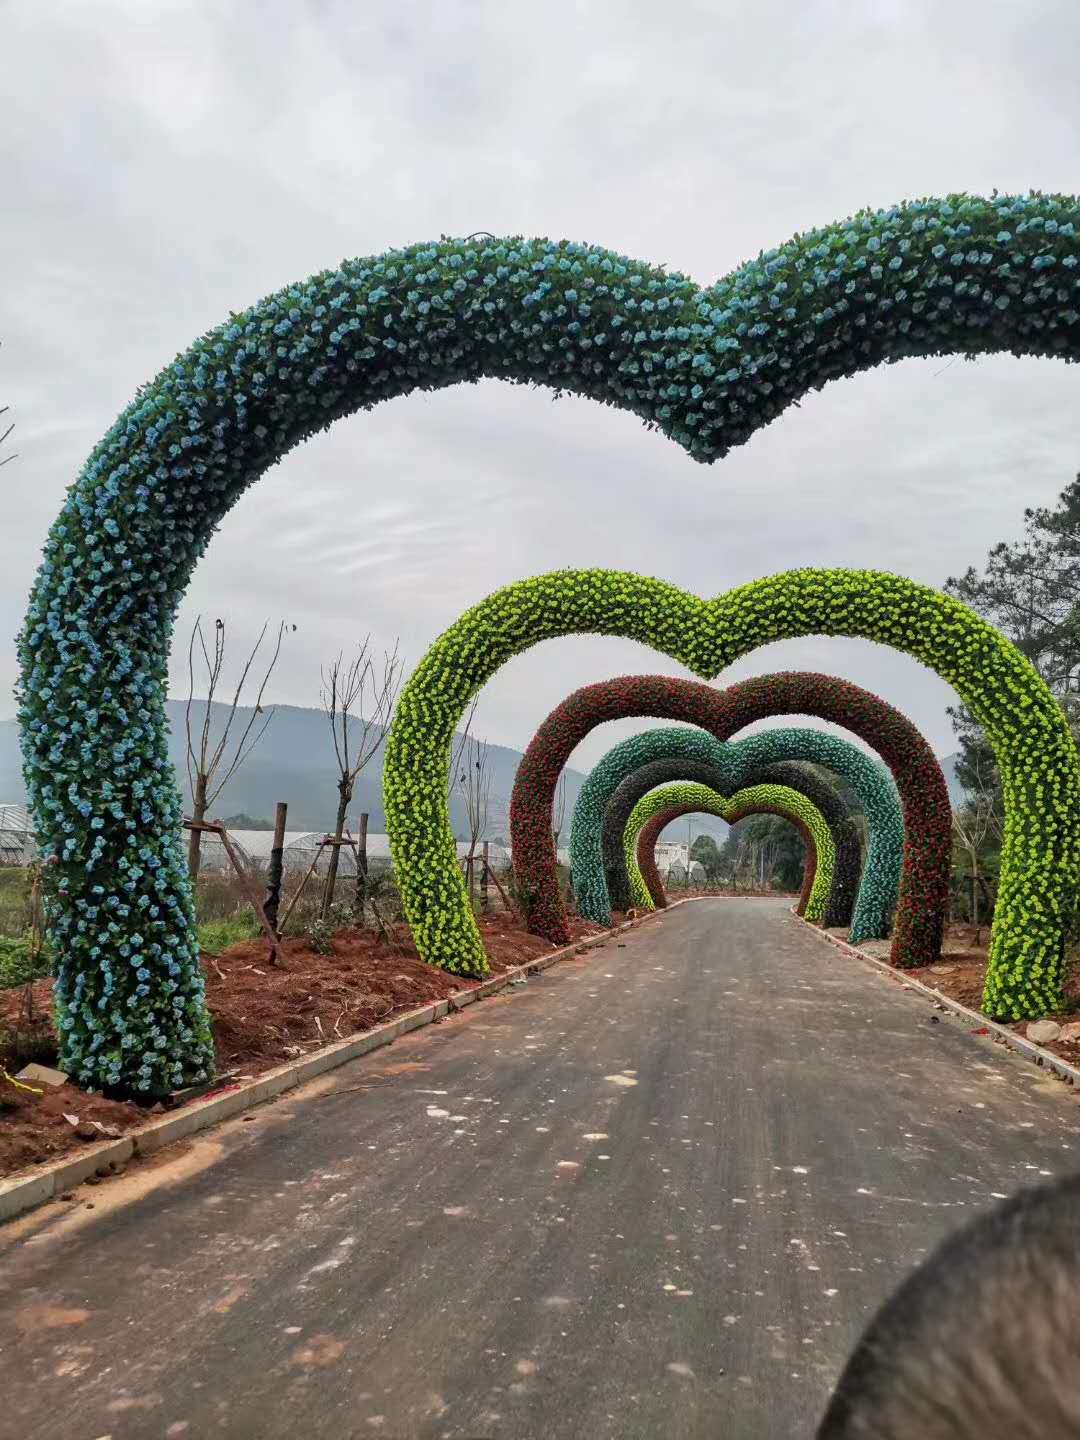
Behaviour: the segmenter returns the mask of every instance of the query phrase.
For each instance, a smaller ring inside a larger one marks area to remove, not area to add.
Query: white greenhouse
[[[37,847],[31,817],[25,807],[19,804],[0,804],[0,866],[27,866],[37,857]]]

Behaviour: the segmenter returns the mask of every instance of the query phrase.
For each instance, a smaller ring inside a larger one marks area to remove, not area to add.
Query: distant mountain
[[[271,821],[277,801],[287,801],[289,830],[324,830],[333,824],[337,806],[335,761],[326,718],[321,710],[279,705],[258,745],[212,807],[216,816],[243,815],[258,821]],[[488,753],[493,777],[490,834],[509,836],[509,799],[521,752],[492,744]],[[0,803],[22,803],[25,793],[21,774],[16,721],[0,721]],[[382,749],[359,777],[349,819],[368,811],[371,832],[384,833],[385,823],[382,801]],[[184,702],[168,701],[166,706],[170,727],[170,753],[182,792],[187,793]],[[566,844],[570,812],[586,776],[567,769],[567,811],[562,843]],[[450,815],[457,834],[466,834],[466,818],[461,798],[453,797]],[[211,716],[211,736],[219,735],[229,709],[215,703]],[[252,715],[251,709],[239,709],[232,732],[238,736]],[[204,701],[193,706],[193,727],[201,727],[205,713]]]
[[[271,821],[277,800],[289,802],[289,829],[322,830],[333,824],[337,800],[333,753],[325,716],[321,710],[278,705],[264,737],[214,805],[217,816],[243,814],[259,821]],[[492,745],[489,750],[493,776],[490,830],[492,837],[509,835],[508,805],[521,751]],[[25,796],[20,767],[16,721],[0,721],[0,803],[23,803]],[[385,831],[382,801],[382,750],[359,778],[350,817],[367,810],[373,834]],[[184,703],[169,700],[170,752],[181,788],[186,791]],[[567,810],[560,843],[567,844],[570,815],[585,777],[581,772],[567,769]],[[729,827],[714,817],[696,816],[693,830],[722,840]],[[964,797],[955,775],[956,753],[941,761],[954,805]],[[457,834],[466,834],[464,807],[456,796],[451,803],[451,817]],[[214,705],[211,721],[212,734],[218,734],[227,714],[227,707]],[[663,833],[668,838],[685,838],[685,821],[679,821]],[[252,711],[240,710],[234,725],[245,726]],[[201,725],[204,712],[203,701],[194,707],[195,724]]]

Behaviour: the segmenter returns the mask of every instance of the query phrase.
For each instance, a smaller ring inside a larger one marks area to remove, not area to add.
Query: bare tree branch
[[[0,435],[0,447],[7,440],[14,430],[14,422],[10,422]],[[0,467],[1,467],[17,457],[17,452],[0,460]],[[0,408],[0,416],[7,414],[10,407],[4,406]]]
[[[456,787],[458,774],[465,748],[468,742],[477,711],[478,701],[478,696],[474,696],[467,714],[465,724],[457,737],[457,746],[452,750],[449,772],[449,787],[451,794]]]
[[[276,642],[262,678],[248,722],[230,750],[230,739],[246,685],[269,628],[266,622],[242,666],[218,743],[211,745],[213,711],[224,668],[226,653],[226,621],[216,618],[212,648],[208,644],[200,615],[193,626],[188,649],[188,692],[185,708],[186,764],[192,807],[192,820],[201,825],[226,786],[264,735],[274,712],[265,713],[262,703],[268,683],[280,656],[286,623],[279,622]],[[197,653],[201,656],[206,692],[204,716],[196,736],[193,721],[196,685]],[[198,875],[201,853],[201,832],[195,828],[189,833],[188,848],[189,869],[193,880]]]
[[[488,743],[467,734],[459,750],[460,759],[456,773],[456,788],[464,800],[469,834],[469,847],[466,859],[466,877],[470,900],[472,895],[472,884],[477,846],[486,838],[489,826],[493,777]],[[475,704],[469,718],[471,724],[475,708]]]
[[[403,674],[403,662],[399,653],[399,641],[395,640],[392,650],[384,650],[380,673],[368,634],[363,640],[354,659],[347,663],[341,653],[321,671],[322,687],[320,698],[329,725],[337,767],[339,801],[333,837],[336,842],[331,848],[329,867],[323,893],[321,912],[323,920],[328,918],[334,895],[348,808],[353,798],[357,779],[382,744],[392,715]]]

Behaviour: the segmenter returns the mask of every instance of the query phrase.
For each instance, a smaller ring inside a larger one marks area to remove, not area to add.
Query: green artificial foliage
[[[985,727],[995,747],[1006,796],[1007,820],[984,1003],[996,1018],[1019,1018],[1059,1008],[1064,929],[1071,917],[1080,865],[1080,763],[1066,722],[1043,680],[1015,647],[960,603],[913,581],[876,571],[802,569],[758,580],[706,602],[667,582],[613,570],[562,571],[509,585],[470,609],[433,644],[403,690],[387,742],[383,781],[387,825],[407,918],[421,957],[458,973],[483,974],[487,964],[460,873],[447,808],[447,777],[452,736],[472,698],[509,658],[547,639],[574,633],[615,634],[653,646],[704,678],[712,678],[742,655],[776,640],[814,634],[854,636],[886,644],[913,656],[951,684]]]
[[[544,718],[523,754],[515,775],[509,810],[514,875],[528,928],[558,945],[571,939],[557,877],[551,828],[555,786],[572,753],[597,725],[619,718],[649,717],[695,725],[724,743],[748,726],[768,717],[806,714],[846,728],[877,752],[894,777],[901,802],[906,840],[892,937],[892,963],[909,968],[937,960],[944,930],[952,849],[952,810],[945,778],[929,744],[908,719],[877,696],[837,677],[805,672],[762,674],[721,688],[689,679],[641,675],[596,682],[573,691]]]
[[[605,871],[614,857],[604,851],[605,814],[619,785],[642,766],[656,759],[671,758],[712,765],[724,776],[720,789],[728,794],[740,788],[759,767],[780,761],[805,760],[826,767],[847,781],[859,799],[868,824],[869,839],[850,928],[851,943],[887,936],[900,878],[904,835],[903,817],[895,784],[887,769],[850,741],[821,731],[790,727],[761,732],[734,742],[721,742],[704,730],[670,726],[646,731],[620,742],[593,768],[580,791],[572,815],[569,847],[574,893],[579,914],[600,924],[611,924],[611,908]]]
[[[999,352],[1076,359],[1080,353],[1079,202],[1070,196],[1036,194],[926,198],[853,216],[771,248],[709,285],[586,243],[515,237],[443,238],[343,262],[230,314],[144,385],[91,452],[50,532],[21,635],[19,711],[24,772],[45,859],[53,869],[49,915],[57,962],[55,990],[61,1065],[82,1083],[160,1095],[212,1072],[213,1050],[180,831],[181,807],[167,748],[164,692],[174,617],[192,573],[220,522],[248,487],[296,445],[343,417],[396,397],[490,377],[586,396],[633,413],[703,462],[716,460],[827,381],[909,356]],[[995,1014],[1027,1013],[1058,995],[1061,919],[1075,871],[1075,840],[1060,816],[1076,799],[1055,768],[1058,740],[1051,736],[1053,782],[1041,797],[1023,762],[1014,770],[1010,807],[1017,814],[1045,802],[1047,825],[1013,827],[1011,867],[987,995]],[[423,919],[461,908],[440,840],[430,856],[437,868],[412,896],[426,953],[459,969],[484,968],[476,933],[456,920]],[[679,639],[659,613],[649,643],[714,672],[714,645]],[[443,826],[433,810],[417,823]],[[1052,867],[1064,877],[1044,888]]]
[[[804,795],[821,813],[832,834],[835,856],[831,885],[822,922],[827,926],[846,926],[850,920],[861,867],[861,849],[857,831],[835,787],[818,772],[793,762],[762,765],[744,775],[743,788],[759,784],[784,785]],[[647,793],[671,782],[697,782],[725,794],[732,791],[726,774],[716,766],[686,759],[658,759],[647,763],[620,782],[605,813],[602,839],[605,871],[613,906],[624,911],[632,905],[623,849],[623,836],[633,808]],[[808,899],[813,879],[812,868],[816,863],[813,848],[808,846],[806,860],[810,883],[804,885]],[[655,893],[648,870],[643,870],[648,890]],[[805,906],[800,902],[797,913],[802,914]]]
[[[833,876],[835,849],[830,829],[820,811],[804,796],[786,786],[765,784],[745,788],[726,798],[710,787],[697,784],[674,784],[652,791],[637,802],[624,831],[624,852],[632,899],[637,908],[655,909],[639,864],[638,843],[642,831],[654,817],[692,813],[709,813],[733,823],[749,814],[760,813],[779,814],[803,825],[812,838],[816,859],[815,877],[805,911],[805,919],[816,923],[823,919]]]

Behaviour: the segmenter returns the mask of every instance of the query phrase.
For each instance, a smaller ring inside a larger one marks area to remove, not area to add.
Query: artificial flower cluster
[[[49,912],[58,958],[56,993],[63,1065],[84,1083],[160,1093],[209,1074],[213,1054],[179,832],[179,800],[167,750],[163,698],[174,615],[195,566],[219,523],[246,488],[293,447],[345,416],[396,396],[492,377],[584,395],[632,412],[702,461],[714,461],[827,380],[910,355],[995,352],[1074,358],[1080,355],[1080,204],[1072,197],[1033,194],[921,200],[858,215],[769,250],[710,286],[592,245],[544,239],[443,239],[349,261],[278,291],[205,334],[140,390],[90,455],[50,533],[20,638],[20,719],[24,773],[45,855],[57,871]],[[1012,876],[1000,904],[988,1000],[994,1014],[1030,1013],[1059,993],[1061,917],[1077,875],[1076,815],[1079,785],[1059,768],[1060,738],[1049,728],[1055,755],[1028,773],[1026,753],[1005,787],[1014,813],[1043,809],[1052,832],[1026,820],[1006,841]],[[484,969],[476,928],[462,919],[460,886],[447,885],[441,797],[418,781],[413,794],[433,835],[398,829],[402,858],[435,862],[432,877],[413,881],[423,952],[459,970]],[[627,608],[627,626],[706,677],[719,672],[727,652],[700,608],[685,635],[686,604],[675,587],[580,581]],[[515,648],[524,648],[514,601],[503,618]],[[415,756],[423,774],[447,758],[420,745]],[[1022,704],[1023,690],[1003,697],[1011,715]],[[1004,747],[1014,738],[1009,722],[997,735]]]
[[[641,798],[632,811],[623,835],[624,857],[634,905],[645,910],[664,904],[664,889],[655,861],[655,844],[662,830],[680,816],[691,813],[711,813],[733,824],[753,814],[774,814],[789,820],[801,832],[809,862],[805,867],[798,909],[809,922],[821,922],[824,918],[835,865],[835,852],[831,831],[820,811],[806,796],[783,785],[763,784],[743,788],[728,798],[705,785],[680,783],[654,790]]]
[[[661,759],[684,769],[662,775],[656,783],[678,779],[703,780],[691,766],[710,766],[714,777],[703,781],[724,793],[733,793],[774,762],[806,761],[833,772],[855,793],[865,818],[868,835],[865,861],[859,880],[859,851],[843,840],[838,843],[837,874],[830,897],[829,924],[848,925],[854,941],[888,936],[900,879],[904,833],[900,801],[890,773],[860,748],[838,736],[807,728],[781,728],[724,744],[704,730],[681,727],[660,727],[622,740],[593,768],[578,794],[572,817],[569,847],[574,894],[579,913],[601,924],[610,924],[611,909],[626,909],[630,902],[622,849],[622,833],[631,808],[643,791],[621,791],[624,783]],[[844,913],[845,900],[855,908]]]
[[[513,861],[520,892],[528,897],[532,927],[557,942],[566,931],[551,835],[551,805],[558,776],[575,746],[597,725],[611,719],[646,716],[693,723],[721,742],[757,720],[783,715],[810,715],[844,726],[874,748],[891,771],[901,798],[906,839],[893,934],[893,963],[909,966],[931,963],[939,954],[947,901],[951,846],[951,810],[946,782],[932,750],[911,721],[872,693],[834,677],[802,672],[781,672],[745,680],[722,690],[696,682],[665,677],[633,676],[581,688],[548,715],[525,751],[515,779],[510,810]],[[714,613],[725,606],[728,596],[708,603],[687,598],[687,623],[701,612]],[[746,753],[769,756],[768,741],[758,741]],[[871,572],[822,572],[814,574],[871,577]]]

